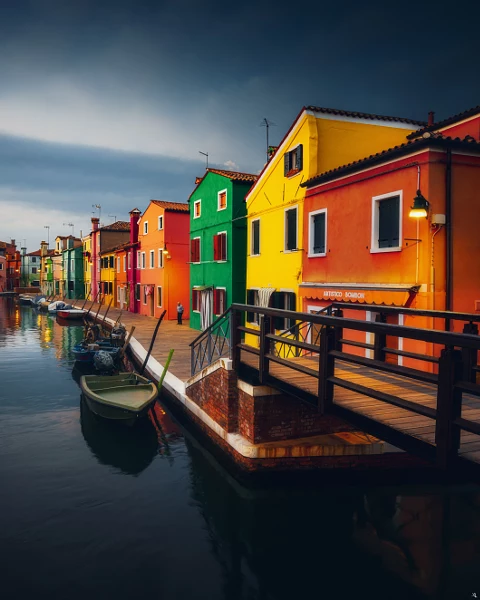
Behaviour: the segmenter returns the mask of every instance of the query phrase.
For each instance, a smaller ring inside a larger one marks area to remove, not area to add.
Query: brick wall
[[[353,431],[354,427],[339,418],[332,415],[320,415],[315,407],[283,394],[253,397],[242,390],[238,390],[238,413],[239,433],[253,443],[258,443],[276,441],[305,437],[312,435],[325,434],[348,431]]]
[[[237,376],[234,371],[225,369],[220,367],[186,389],[187,396],[206,412],[213,420],[229,433],[238,431],[238,407],[237,384]]]

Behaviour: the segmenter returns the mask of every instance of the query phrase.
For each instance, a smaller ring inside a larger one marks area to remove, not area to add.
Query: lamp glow
[[[428,211],[429,205],[428,201],[422,195],[420,190],[417,190],[417,194],[414,200],[409,213],[409,217],[414,218],[423,218],[421,217],[427,218]]]

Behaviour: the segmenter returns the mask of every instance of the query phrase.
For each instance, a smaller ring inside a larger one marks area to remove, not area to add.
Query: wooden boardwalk
[[[186,381],[190,376],[191,365],[189,344],[201,333],[190,328],[188,320],[184,320],[181,326],[176,321],[168,321],[164,319],[160,327],[151,355],[162,364],[165,364],[170,348],[175,350],[170,364],[169,371],[182,381]],[[134,338],[148,351],[155,327],[158,319],[151,317],[123,311],[120,319],[128,331],[135,325]],[[107,319],[116,320],[120,315],[120,310],[116,308],[110,308],[107,315]],[[102,321],[107,307],[101,307],[97,320]],[[98,304],[92,308],[91,315],[95,316],[98,309]],[[88,302],[86,308],[91,307]],[[82,306],[83,302],[76,304]]]
[[[334,403],[392,428],[402,433],[410,435],[431,445],[435,445],[435,421],[428,417],[423,416],[376,399],[335,385],[334,390]],[[416,381],[406,377],[385,373],[368,367],[353,365],[337,359],[335,371],[335,377],[378,391],[393,395],[423,406],[436,409],[437,389],[435,385]],[[313,396],[317,395],[318,380],[314,377],[293,370],[285,366],[270,362],[269,371],[272,376],[298,388],[310,392]],[[480,435],[461,431],[460,456],[480,464]],[[464,393],[462,405],[462,417],[480,423],[480,398]],[[318,356],[289,359],[294,362],[318,371]],[[241,361],[258,370],[258,357],[243,351]]]

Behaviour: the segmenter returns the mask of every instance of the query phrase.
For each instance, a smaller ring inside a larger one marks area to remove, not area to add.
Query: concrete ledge
[[[225,370],[229,371],[233,370],[233,364],[231,359],[225,358],[221,358],[216,361],[210,365],[188,379],[185,383],[186,388],[196,383],[210,374],[214,372],[220,368],[224,368]]]
[[[279,395],[282,393],[274,388],[267,386],[254,386],[243,381],[239,379],[237,383],[237,387],[244,392],[252,397],[268,396]]]

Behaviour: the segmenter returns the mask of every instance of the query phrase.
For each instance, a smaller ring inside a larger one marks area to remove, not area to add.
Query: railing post
[[[476,373],[473,368],[477,365],[477,350],[468,348],[462,348],[463,376],[463,380],[469,382],[476,383]],[[473,323],[466,323],[463,329],[463,333],[468,334],[474,335],[478,335],[479,332],[478,325]]]
[[[452,422],[461,416],[462,392],[455,388],[455,383],[461,379],[462,370],[461,351],[448,347],[442,350],[439,362],[437,397],[437,412],[435,438],[437,465],[441,468],[446,469],[457,455],[460,445],[460,429]]]
[[[328,379],[334,376],[335,362],[334,358],[330,353],[335,347],[335,330],[328,326],[324,326],[320,333],[319,375],[318,384],[318,407],[321,414],[328,412],[333,403],[333,398],[334,384]]]
[[[261,314],[260,317],[260,338],[259,371],[259,379],[260,383],[264,383],[269,373],[269,360],[266,355],[270,352],[270,343],[266,336],[270,333],[271,325],[271,320],[269,316]]]
[[[380,333],[375,332],[374,337],[374,359],[380,361],[384,362],[386,354],[384,349],[386,346],[386,334]],[[378,313],[375,319],[375,322],[386,323],[386,315],[383,313]]]
[[[195,375],[195,347],[193,344],[191,347],[191,376]]]
[[[340,351],[342,351],[343,345],[341,341],[339,341],[343,339],[343,327],[337,326],[336,325],[334,330],[335,334],[335,350]],[[341,318],[343,317],[343,311],[340,309],[335,309],[333,316]]]
[[[238,346],[241,341],[241,333],[239,329],[241,322],[241,313],[233,308],[230,314],[230,357],[232,361],[233,370],[238,371],[239,364],[240,360],[240,350]]]

